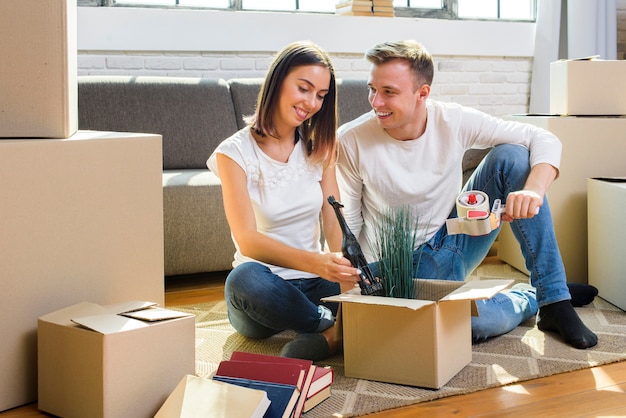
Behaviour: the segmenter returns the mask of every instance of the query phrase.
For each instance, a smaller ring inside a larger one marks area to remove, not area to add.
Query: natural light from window
[[[474,19],[534,20],[535,12],[535,0],[457,0],[459,18]],[[295,11],[306,12],[333,13],[339,0],[299,0],[296,7],[296,0],[241,0],[241,10],[270,11]],[[227,0],[116,0],[117,5],[188,7],[201,7],[223,9],[232,9],[231,1]],[[444,4],[443,0],[393,0],[394,7],[406,10],[418,9],[435,10],[441,9]]]

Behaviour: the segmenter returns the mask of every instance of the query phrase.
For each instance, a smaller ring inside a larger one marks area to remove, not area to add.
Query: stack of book
[[[306,396],[303,412],[307,412],[331,396],[331,385],[334,381],[334,371],[329,367],[314,366],[315,368],[312,381]]]
[[[393,0],[340,0],[336,5],[336,14],[342,15],[363,16],[384,16],[393,17],[394,15]]]
[[[331,368],[318,367],[308,360],[296,359],[236,351],[231,354],[231,359],[222,361],[212,378],[214,380],[266,391],[271,404],[264,417],[274,417],[297,418],[326,399],[330,396],[330,387],[334,380],[334,374]]]
[[[264,418],[269,415],[268,411],[271,404],[269,397],[265,391],[231,384],[190,375],[186,375],[177,386],[154,416],[156,418],[175,418],[216,417],[243,418]]]
[[[393,0],[373,0],[373,14],[376,16],[394,17],[394,11]]]

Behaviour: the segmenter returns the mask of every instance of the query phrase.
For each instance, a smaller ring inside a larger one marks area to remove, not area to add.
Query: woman
[[[321,303],[322,298],[354,286],[358,278],[358,272],[340,253],[342,235],[332,207],[324,201],[330,195],[339,196],[335,174],[337,113],[335,75],[329,54],[310,42],[296,42],[285,47],[273,60],[258,97],[255,115],[247,120],[248,126],[222,142],[208,160],[207,165],[221,180],[225,210],[236,249],[232,270],[226,279],[225,294],[230,322],[239,333],[251,338],[266,338],[284,330],[295,330],[299,335],[284,346],[281,356],[320,360],[337,351],[341,345],[341,338],[336,336],[334,324],[337,305]],[[331,252],[323,252],[320,243],[320,210],[325,239]]]

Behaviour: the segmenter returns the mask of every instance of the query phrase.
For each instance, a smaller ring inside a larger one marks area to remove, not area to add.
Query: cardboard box
[[[599,296],[620,308],[626,311],[626,278],[623,274],[626,270],[626,219],[624,215],[626,204],[626,178],[588,178],[588,197],[589,283],[598,288]]]
[[[478,280],[466,282],[427,280],[417,280],[417,299],[406,299],[361,295],[358,288],[323,300],[341,302],[341,323],[343,330],[344,361],[345,375],[349,377],[437,389],[444,385],[472,360],[471,317],[475,300],[489,298],[510,285],[513,280]]]
[[[587,180],[591,177],[617,177],[626,175],[626,166],[624,162],[624,147],[626,143],[626,117],[595,117],[511,115],[504,119],[531,124],[552,131],[561,141],[563,146],[559,177],[552,183],[547,193],[557,240],[569,282],[587,283],[588,270],[587,225]],[[511,260],[499,252],[499,257],[504,261],[514,266],[524,264],[519,246],[512,233],[499,236],[499,246],[506,247],[510,244],[513,251],[509,251],[507,255],[519,261]]]
[[[39,393],[38,406],[40,410],[62,417],[107,417],[132,418],[153,417],[183,377],[195,373],[195,316],[157,308],[159,314],[170,313],[152,322],[132,318],[122,315],[130,312],[134,315],[152,313],[152,308],[136,310],[147,305],[142,302],[135,302],[106,306],[84,302],[44,315],[38,319],[38,389]]]
[[[0,278],[0,316],[4,318],[0,343],[0,411],[37,401],[37,319],[45,314],[86,300],[105,305],[130,300],[148,300],[164,304],[162,149],[161,135],[88,131],[81,131],[67,139],[0,139],[0,197],[0,264],[2,271]]]
[[[498,236],[497,254],[500,259],[530,277],[530,273],[526,267],[524,258],[521,252],[519,244],[515,238],[508,222],[503,222],[500,232]]]
[[[0,137],[19,138],[65,138],[75,134],[78,125],[77,72],[77,5],[76,0],[1,0],[0,5],[0,51],[2,55],[2,74],[0,84]]]
[[[550,113],[557,115],[626,115],[626,64],[625,60],[604,60],[587,58],[575,60],[562,60],[550,63]]]

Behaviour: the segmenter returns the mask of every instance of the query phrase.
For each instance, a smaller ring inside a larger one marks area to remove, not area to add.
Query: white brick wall
[[[530,58],[495,58],[434,56],[436,68],[431,97],[446,101],[453,101],[477,108],[495,116],[527,112],[531,62]],[[187,53],[103,52],[80,51],[78,58],[79,75],[127,75],[131,76],[154,75],[216,78],[263,77],[272,59],[273,52],[262,53],[236,52]],[[331,54],[338,78],[366,79],[369,71],[369,65],[361,54]]]

